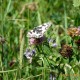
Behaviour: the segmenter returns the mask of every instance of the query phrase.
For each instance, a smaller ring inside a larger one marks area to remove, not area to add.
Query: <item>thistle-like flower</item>
[[[73,27],[75,28],[69,28],[68,30],[68,34],[73,38],[76,36],[80,36],[80,27],[76,28],[78,27]]]
[[[37,45],[41,43],[45,40],[45,36],[44,36],[40,38],[29,38],[29,44],[32,45]]]
[[[71,46],[65,44],[64,46],[63,44],[60,50],[60,54],[64,57],[67,57],[68,58],[72,56],[73,51]]]

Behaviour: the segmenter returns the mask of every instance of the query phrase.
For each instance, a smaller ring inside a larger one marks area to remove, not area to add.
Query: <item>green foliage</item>
[[[50,78],[50,74],[57,80],[80,80],[80,49],[78,49],[79,46],[76,45],[75,40],[79,40],[80,38],[80,36],[75,38],[76,39],[70,38],[72,37],[67,34],[67,30],[70,26],[71,27],[77,26],[76,27],[80,26],[80,0],[0,0],[0,42],[0,80],[53,80],[51,79]],[[45,33],[46,37],[46,39],[42,44],[34,46],[30,47],[29,44],[28,39],[26,36],[28,31],[41,24],[48,21],[52,21],[53,23],[49,30]],[[62,44],[66,44],[73,47],[72,48],[73,52],[71,53],[74,54],[70,58],[62,56],[60,53],[60,49],[62,49]],[[36,49],[36,53],[34,57],[33,55],[32,63],[29,63],[25,56],[24,55],[26,48],[30,48],[28,47],[33,48],[33,47]],[[54,42],[58,44],[56,47],[51,46],[52,44],[53,43],[48,43],[47,39],[50,38],[54,40]]]
[[[80,0],[73,0],[73,3],[74,7],[79,7],[80,5]]]

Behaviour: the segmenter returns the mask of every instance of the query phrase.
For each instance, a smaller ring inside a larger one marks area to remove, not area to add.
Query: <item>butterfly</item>
[[[43,24],[38,26],[34,28],[32,29],[34,30],[30,30],[27,34],[27,37],[32,38],[40,38],[44,36],[44,34],[47,30],[52,24],[52,22],[46,22],[48,23],[43,23]]]

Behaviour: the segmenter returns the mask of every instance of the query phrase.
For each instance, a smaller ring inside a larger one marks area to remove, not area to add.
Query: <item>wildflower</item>
[[[71,46],[65,44],[64,46],[63,44],[60,50],[60,54],[64,57],[67,57],[68,58],[72,56],[72,53],[73,51]]]
[[[44,36],[40,38],[30,38],[29,40],[29,44],[32,45],[36,45],[40,44],[45,40],[45,36]]]
[[[32,58],[35,54],[37,52],[33,49],[34,50],[28,49],[26,49],[26,52],[24,54],[31,64],[32,60]]]
[[[68,34],[73,38],[76,36],[80,36],[80,27],[76,28],[76,27],[72,28],[69,28],[68,30]]]
[[[31,45],[34,44],[35,44],[36,40],[35,38],[31,38],[30,37],[29,42]]]

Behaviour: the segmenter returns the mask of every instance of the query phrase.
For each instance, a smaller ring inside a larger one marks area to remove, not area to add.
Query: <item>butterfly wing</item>
[[[27,37],[32,38],[30,37],[37,38],[43,37],[44,34],[51,25],[53,23],[49,22],[47,23],[45,23],[39,26],[34,28],[34,29],[29,31],[27,35]]]

